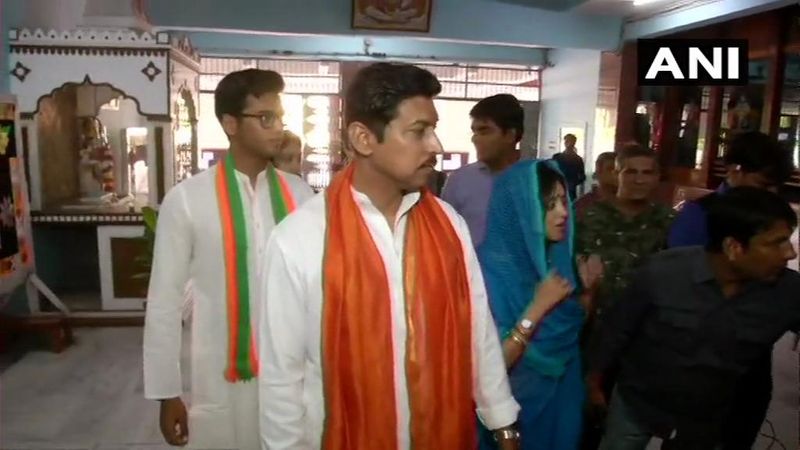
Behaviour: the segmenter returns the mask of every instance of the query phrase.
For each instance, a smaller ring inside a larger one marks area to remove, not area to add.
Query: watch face
[[[510,429],[505,429],[494,433],[495,442],[496,441],[519,440],[520,436],[519,431]]]
[[[531,328],[532,328],[533,322],[528,319],[523,319],[520,323],[521,327],[527,330]]]

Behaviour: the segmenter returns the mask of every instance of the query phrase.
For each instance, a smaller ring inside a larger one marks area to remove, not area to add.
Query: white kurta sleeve
[[[182,330],[182,315],[185,287],[189,278],[192,253],[193,230],[183,189],[175,187],[166,195],[159,210],[153,261],[147,298],[143,349],[144,387],[145,397],[149,399],[162,399],[180,396],[182,392],[182,382],[180,361]]]
[[[490,311],[484,282],[478,260],[472,245],[467,226],[461,217],[458,217],[458,230],[463,239],[470,286],[472,299],[474,371],[475,375],[474,394],[478,415],[485,426],[491,430],[506,427],[516,422],[520,407],[513,397],[508,380],[506,368],[496,327]]]
[[[306,329],[305,317],[306,303],[299,269],[290,264],[287,255],[274,233],[267,245],[266,258],[259,291],[262,307],[259,316],[259,347],[261,370],[259,377],[260,430],[263,449],[275,450],[284,449],[305,449],[308,445],[304,440],[304,429],[303,422],[305,414],[303,399]]]

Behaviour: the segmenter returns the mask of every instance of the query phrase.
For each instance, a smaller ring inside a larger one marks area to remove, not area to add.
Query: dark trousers
[[[752,366],[749,372],[745,375],[736,392],[732,409],[725,423],[723,430],[723,450],[750,450],[759,434],[767,413],[772,393],[772,355],[770,351]]]
[[[600,444],[599,450],[645,450],[651,440],[655,435],[644,423],[638,420],[636,414],[627,404],[616,389],[612,396],[604,435]],[[721,446],[716,438],[718,429],[710,424],[706,429],[698,428],[687,433],[676,431],[674,435],[663,440],[660,450],[721,450]]]
[[[604,434],[605,422],[606,417],[603,412],[595,410],[590,406],[588,406],[584,417],[584,427],[581,438],[580,450],[597,450]],[[614,367],[606,372],[603,382],[603,391],[605,395],[606,401],[610,403],[612,398],[617,376],[619,372],[619,367]]]

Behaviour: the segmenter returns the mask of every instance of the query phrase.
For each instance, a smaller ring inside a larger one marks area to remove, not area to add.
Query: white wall
[[[588,170],[592,170],[594,157],[593,151],[595,110],[597,103],[601,52],[593,50],[558,49],[550,51],[549,58],[554,67],[546,68],[542,73],[541,108],[539,135],[539,157],[548,158],[563,148],[559,133],[560,127],[581,127],[585,129],[585,139],[577,144],[585,149],[584,159]]]

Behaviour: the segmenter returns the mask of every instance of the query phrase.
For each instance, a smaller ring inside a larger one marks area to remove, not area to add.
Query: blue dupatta
[[[537,169],[539,164],[546,164],[561,174],[555,161],[528,160],[519,162],[507,170],[495,180],[488,211],[486,237],[477,251],[485,280],[491,310],[502,339],[515,326],[533,298],[537,286],[552,269],[575,286],[579,285],[573,250],[574,222],[570,200],[566,239],[547,245],[545,230],[545,208],[542,203]],[[556,307],[541,321],[531,342],[518,366],[522,364],[546,376],[560,377],[572,359],[578,357],[578,341],[584,318],[584,311],[577,297],[578,288],[574,294]]]

